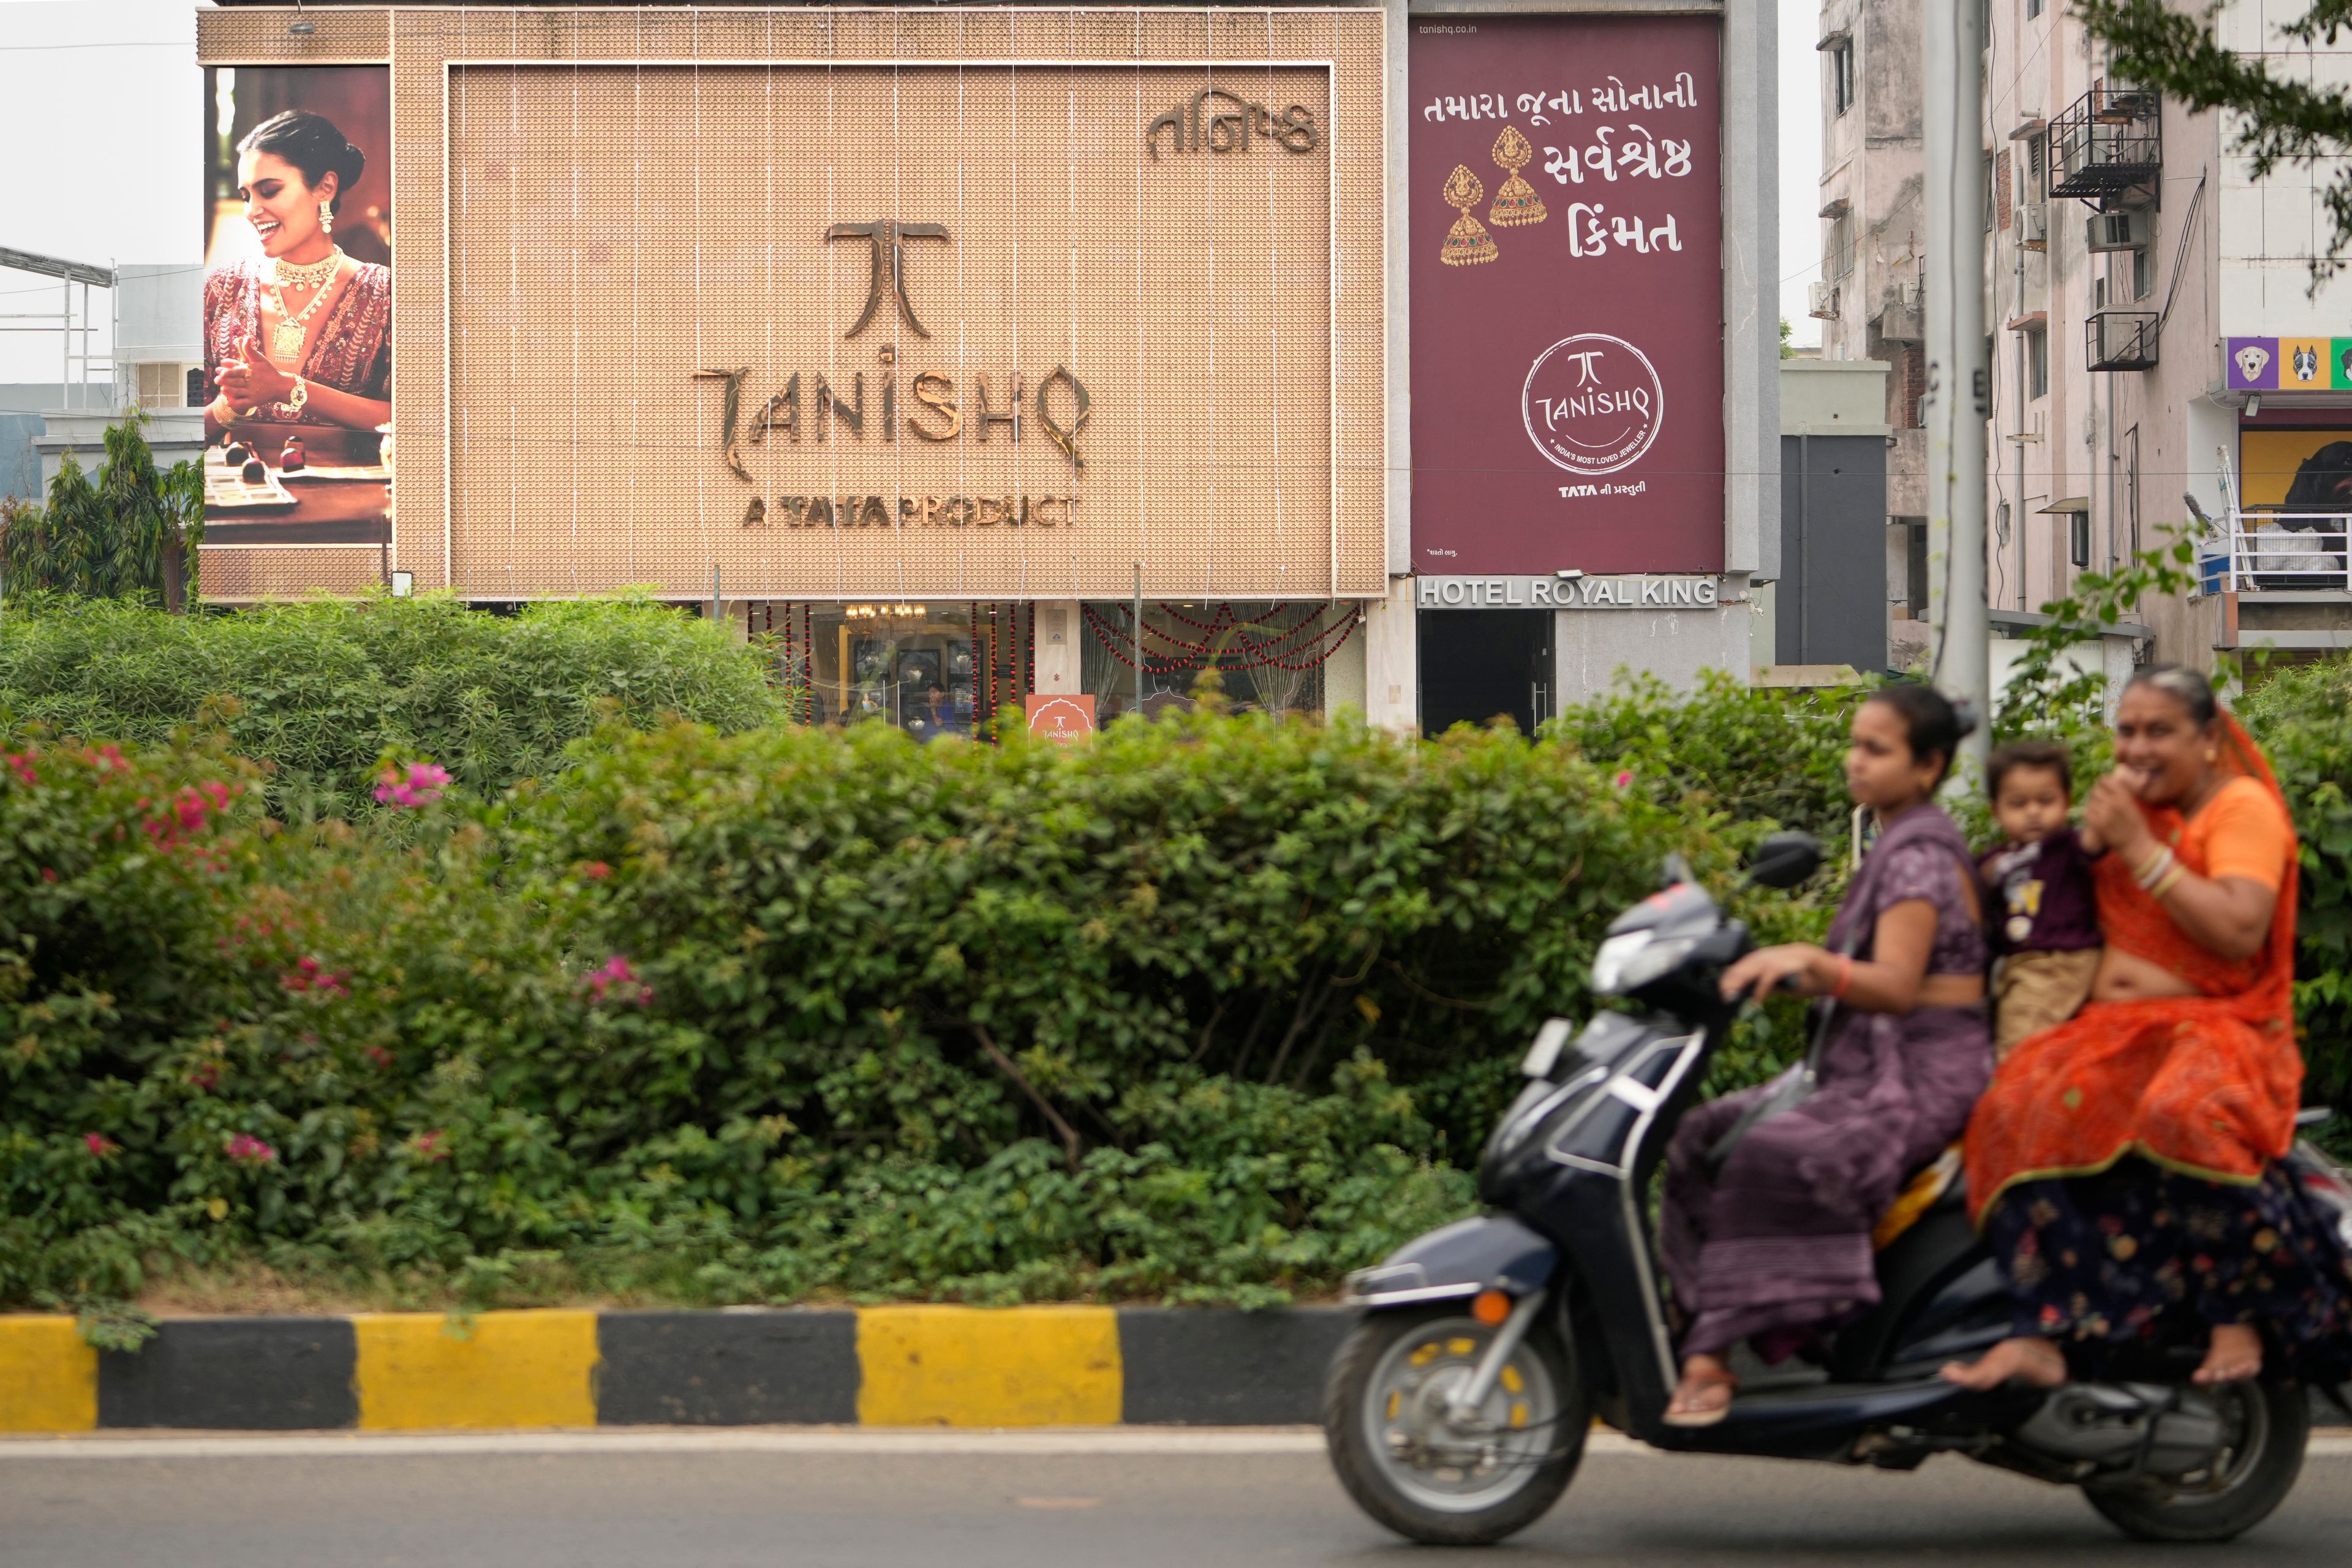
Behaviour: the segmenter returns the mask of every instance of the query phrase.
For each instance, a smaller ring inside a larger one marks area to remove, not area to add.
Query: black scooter
[[[2009,1332],[2011,1307],[1994,1263],[1969,1226],[1958,1181],[1877,1255],[1881,1303],[1836,1333],[1822,1363],[1747,1379],[1721,1424],[1691,1430],[1663,1423],[1678,1370],[1647,1218],[1653,1174],[1739,1007],[1719,995],[1720,974],[1752,944],[1675,858],[1662,890],[1612,923],[1592,965],[1591,990],[1640,1009],[1597,1014],[1580,1034],[1562,1017],[1541,1026],[1523,1064],[1528,1084],[1488,1141],[1478,1176],[1486,1214],[1432,1232],[1348,1281],[1347,1301],[1364,1311],[1330,1367],[1324,1406],[1328,1446],[1342,1484],[1373,1519],[1419,1542],[1472,1545],[1500,1541],[1542,1516],[1571,1480],[1593,1417],[1664,1450],[1837,1461],[1906,1470],[1947,1451],[2084,1490],[2095,1509],[2132,1536],[2164,1541],[2226,1540],[2264,1519],[2289,1492],[2301,1468],[2311,1418],[2305,1390],[2279,1377],[2206,1390],[2187,1382],[2199,1352],[2191,1344],[2101,1367],[2104,1381],[1970,1394],[1937,1375],[1945,1362],[1978,1355]],[[2352,1247],[2352,1184],[2320,1152],[2300,1142],[2290,1159],[2295,1174]],[[1819,868],[1821,846],[1801,834],[1766,840],[1748,872],[1754,883],[1788,889]]]

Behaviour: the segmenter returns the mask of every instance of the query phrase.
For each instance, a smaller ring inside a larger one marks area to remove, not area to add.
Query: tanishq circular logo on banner
[[[1614,472],[1637,460],[1654,442],[1663,416],[1663,386],[1653,364],[1640,350],[1620,337],[1583,332],[1555,343],[1534,361],[1522,389],[1523,419],[1528,435],[1548,461],[1571,472],[1594,476]]]

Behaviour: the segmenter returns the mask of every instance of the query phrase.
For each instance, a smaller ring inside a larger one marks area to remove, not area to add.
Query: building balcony
[[[2230,514],[2229,557],[2219,585],[2232,593],[2352,595],[2352,514],[2284,511],[2261,508]]]
[[[2134,372],[2153,369],[2158,363],[2158,315],[2154,312],[2126,311],[2105,311],[2093,314],[2086,321],[2086,366],[2092,372]]]
[[[2050,125],[2052,195],[2089,200],[2104,205],[2158,179],[2163,163],[2158,95],[2141,89],[2104,86],[2094,89],[2059,113]]]

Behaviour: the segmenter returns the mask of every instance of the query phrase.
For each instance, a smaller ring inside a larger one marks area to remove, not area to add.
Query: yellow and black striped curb
[[[562,1310],[167,1320],[137,1352],[92,1350],[69,1317],[0,1315],[0,1432],[61,1432],[133,1427],[225,1429],[431,1429],[661,1425],[842,1424],[998,1426],[1117,1424],[1284,1425],[1319,1420],[1321,1379],[1351,1315],[1328,1307],[1263,1311],[1068,1306],[992,1309],[918,1305],[831,1310],[593,1311]]]

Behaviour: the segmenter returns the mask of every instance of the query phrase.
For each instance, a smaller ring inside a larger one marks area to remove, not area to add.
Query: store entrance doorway
[[[1418,637],[1421,709],[1424,735],[1434,737],[1459,721],[1483,725],[1498,716],[1510,718],[1523,734],[1533,735],[1538,723],[1552,715],[1554,613],[1541,610],[1426,610],[1419,614]]]

